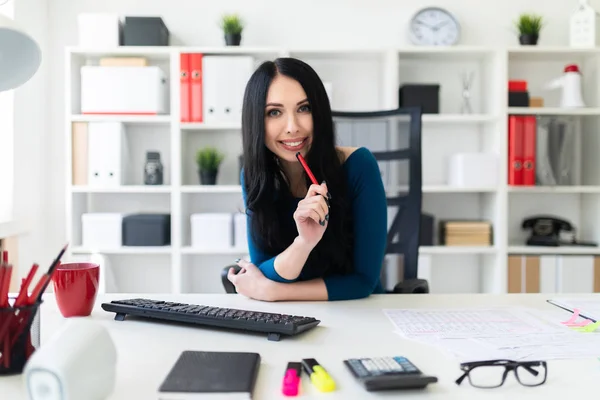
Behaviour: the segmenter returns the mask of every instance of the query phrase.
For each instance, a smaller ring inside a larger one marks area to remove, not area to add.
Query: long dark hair
[[[304,62],[293,58],[280,58],[261,64],[248,80],[244,96],[242,118],[243,160],[243,175],[246,194],[246,212],[251,214],[251,230],[253,240],[260,249],[270,254],[278,254],[286,249],[298,234],[289,206],[293,198],[283,171],[277,161],[275,154],[268,149],[265,143],[265,108],[268,89],[274,77],[279,74],[289,77],[299,82],[307,95],[313,120],[313,133],[312,144],[305,158],[312,171],[319,182],[325,180],[332,198],[328,225],[323,237],[311,253],[302,273],[308,278],[333,274],[343,274],[353,271],[352,242],[352,214],[346,199],[346,178],[337,148],[329,99],[323,84],[316,72]],[[312,183],[305,174],[306,187]]]

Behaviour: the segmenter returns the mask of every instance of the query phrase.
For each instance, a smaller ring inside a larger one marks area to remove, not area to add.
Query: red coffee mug
[[[90,316],[97,296],[99,284],[99,265],[94,263],[84,262],[72,262],[70,263],[62,263],[57,266],[52,277],[55,296],[60,312],[64,317],[79,316]]]

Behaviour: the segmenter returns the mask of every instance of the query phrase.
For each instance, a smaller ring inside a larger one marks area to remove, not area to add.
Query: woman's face
[[[268,91],[265,112],[265,141],[268,148],[283,161],[296,162],[296,152],[306,155],[312,142],[313,132],[313,122],[311,110],[306,94],[298,82],[288,77],[278,74],[272,81]]]

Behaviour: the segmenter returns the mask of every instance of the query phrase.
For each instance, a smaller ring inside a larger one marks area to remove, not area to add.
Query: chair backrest
[[[386,188],[388,209],[388,230],[386,254],[397,254],[403,256],[404,280],[417,279],[418,269],[418,258],[421,218],[422,196],[421,118],[421,108],[402,108],[393,110],[362,112],[333,111],[333,115],[338,145],[343,146],[366,147],[372,152],[379,163],[383,181]]]

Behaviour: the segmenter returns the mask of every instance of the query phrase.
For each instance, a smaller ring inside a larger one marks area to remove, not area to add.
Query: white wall
[[[306,47],[388,47],[408,44],[405,33],[407,21],[418,8],[432,4],[447,8],[458,17],[462,25],[462,44],[510,46],[518,44],[512,23],[520,12],[533,11],[543,13],[547,20],[547,26],[542,33],[539,45],[566,45],[568,40],[568,17],[578,0],[505,0],[501,2],[487,2],[480,0],[439,0],[434,2],[422,0],[403,1],[393,0],[305,0],[301,2],[263,0],[35,0],[18,0],[17,5],[17,17],[31,26],[43,44],[49,47],[44,61],[49,69],[40,74],[19,93],[18,129],[33,137],[43,137],[28,155],[32,166],[20,169],[19,179],[28,184],[31,204],[36,213],[35,236],[44,235],[42,240],[30,240],[22,251],[24,257],[33,254],[53,254],[64,243],[64,197],[65,193],[64,152],[64,46],[77,44],[76,15],[81,12],[109,12],[132,15],[161,15],[170,30],[176,45],[222,45],[223,41],[217,22],[223,12],[237,12],[249,23],[243,35],[243,45]],[[25,163],[23,146],[19,145],[20,162]],[[600,10],[600,0],[590,0],[593,6]],[[33,178],[33,170],[40,171],[42,178]],[[49,129],[49,136],[38,134]],[[30,110],[35,110],[35,118],[31,118]]]
[[[49,69],[52,59],[48,52],[49,35],[48,0],[15,0],[15,20],[36,39],[42,50],[42,62],[38,71],[32,79],[15,90],[15,119],[14,124],[15,134],[14,138],[15,158],[15,220],[26,222],[27,232],[19,239],[19,267],[26,272],[33,262],[39,262],[44,271],[61,248],[54,249],[47,247],[49,234],[61,237],[62,231],[48,230],[48,213],[52,211],[49,202],[51,185],[60,183],[59,178],[63,163],[51,162],[53,156],[48,150],[53,135],[49,125],[49,104],[50,96],[48,91]]]

